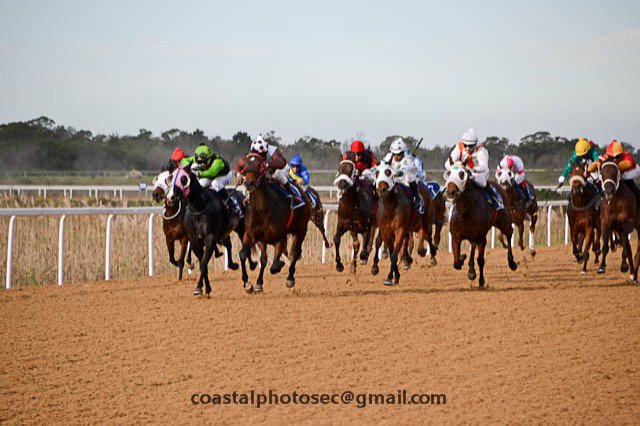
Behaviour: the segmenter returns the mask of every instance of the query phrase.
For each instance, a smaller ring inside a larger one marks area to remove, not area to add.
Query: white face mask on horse
[[[514,173],[511,170],[507,169],[502,169],[498,171],[497,170],[495,176],[497,181],[499,185],[503,187],[507,187],[512,185],[512,181],[515,177]]]
[[[152,180],[153,190],[160,188],[166,195],[168,189],[171,184],[171,173],[168,171],[163,171]]]
[[[445,171],[443,176],[445,180],[445,186],[447,194],[450,198],[457,194],[453,193],[449,189],[452,183],[456,188],[458,194],[464,191],[469,178],[469,173],[465,167],[460,163],[456,163],[451,166],[450,170]]]
[[[393,168],[385,164],[381,164],[376,167],[376,179],[375,183],[377,188],[379,188],[379,184],[384,182],[387,186],[390,191],[395,185],[394,175],[395,175]]]

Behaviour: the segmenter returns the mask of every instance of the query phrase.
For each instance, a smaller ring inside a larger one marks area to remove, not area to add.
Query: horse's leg
[[[223,244],[226,250],[227,254],[227,267],[231,270],[237,270],[239,267],[239,265],[233,261],[232,256],[232,246],[231,239],[232,238],[228,237],[223,241]]]
[[[215,241],[213,235],[208,235],[205,239],[205,246],[203,255],[200,261],[200,279],[198,283],[198,287],[194,291],[194,296],[202,296],[202,286],[203,280],[205,285],[205,292],[207,297],[209,297],[211,290],[210,283],[208,277],[208,263],[214,252],[216,246]]]
[[[471,243],[471,247],[469,256],[468,269],[468,279],[473,281],[476,277],[477,276],[474,263],[475,259],[475,252],[477,244],[473,243]]]
[[[629,261],[629,278],[634,284],[637,283],[637,271],[634,264],[633,256],[631,247],[630,242],[628,237],[628,233],[623,231],[621,237],[624,250],[626,253],[626,257]]]
[[[306,235],[306,228],[298,229],[298,233],[294,234],[292,238],[291,250],[292,254],[292,259],[291,263],[289,267],[289,273],[287,278],[286,285],[289,288],[293,288],[295,285],[295,275],[296,265],[301,256],[301,247]]]
[[[624,250],[624,244],[623,246],[622,259],[621,261],[620,272],[625,273],[629,272],[629,266],[633,261],[633,259],[630,252]]]
[[[357,261],[360,249],[360,243],[358,235],[358,233],[352,230],[351,229],[350,234],[350,235],[352,239],[352,247],[353,247],[352,251],[353,259],[352,257],[350,272],[353,274],[357,273],[356,272],[357,265]]]
[[[168,236],[165,237],[169,256],[170,263],[175,266],[179,266],[177,261],[175,259],[175,253],[174,240]]]
[[[608,254],[611,235],[610,230],[608,224],[602,224],[601,227],[603,245],[601,255],[601,260],[600,265],[597,271],[598,274],[602,274],[606,272],[606,258]]]
[[[244,233],[242,241],[242,247],[239,254],[241,263],[241,267],[243,287],[244,291],[249,294],[253,292],[253,286],[248,283],[248,276],[246,268],[246,262],[251,256],[251,250],[254,244],[248,233]]]
[[[390,270],[387,277],[388,278],[384,281],[384,285],[388,285],[389,286],[393,285],[394,268],[394,264],[393,263],[394,259],[392,255],[392,253],[390,253],[390,259],[391,261]],[[384,242],[385,246],[388,247],[394,248],[395,246],[395,238],[393,234],[392,233],[390,237],[385,239]],[[395,260],[397,263],[397,257],[396,255]],[[398,242],[398,246],[400,246],[400,242]]]
[[[466,259],[466,256],[460,254],[461,248],[461,239],[456,235],[452,234],[452,243],[453,265],[454,269],[459,270],[461,269]]]
[[[430,225],[429,228],[425,231],[427,243],[429,244],[429,248],[431,260],[431,266],[435,266],[437,265],[437,261],[436,257],[438,249],[438,248],[437,244],[434,244],[432,237],[432,228]]]
[[[313,221],[315,225],[319,230],[322,236],[324,242],[325,248],[330,248],[331,244],[328,240],[325,229],[324,224],[324,210],[321,208],[316,210],[315,214],[313,216]]]
[[[582,273],[586,273],[587,264],[589,257],[589,252],[591,248],[592,240],[594,236],[594,229],[591,225],[587,224],[584,243],[583,247],[583,251],[581,256],[583,264]]]
[[[596,220],[595,233],[595,238],[592,244],[592,251],[594,252],[595,256],[594,264],[598,264],[599,262],[599,256],[601,252],[601,246],[600,248],[601,240],[601,232],[600,225]]]
[[[378,232],[377,236],[375,240],[374,255],[373,263],[371,271],[371,274],[375,276],[379,273],[379,265],[378,267],[379,259],[379,255],[378,257],[379,250],[382,244],[382,239],[380,234],[380,230],[378,227]]]
[[[267,254],[267,245],[262,242],[257,242],[261,253],[260,258],[260,269],[259,273],[254,290],[255,293],[261,293],[263,290],[263,281],[264,271],[266,267],[268,261]]]
[[[427,251],[425,247],[426,234],[424,228],[419,228],[417,235],[418,233],[417,254],[421,257],[427,256],[426,255],[426,251]]]
[[[336,269],[339,273],[344,271],[344,266],[342,263],[340,255],[340,242],[342,237],[347,230],[342,224],[339,219],[336,231],[336,233],[334,236],[334,242],[336,257]]]
[[[486,241],[486,237],[484,237],[478,245],[478,252],[477,263],[480,271],[479,284],[479,288],[483,288],[485,284],[484,271],[485,259],[484,254],[485,256],[485,250],[487,242]]]
[[[499,214],[500,218],[500,223],[497,224],[499,228],[506,237],[508,254],[507,256],[509,268],[514,272],[517,268],[517,264],[514,260],[511,242],[512,238],[513,230],[512,223],[504,214],[502,215]]]
[[[184,270],[186,251],[187,253],[188,240],[184,237],[180,242],[180,253],[178,261],[178,279],[182,281],[183,270]]]
[[[439,247],[439,246],[441,239],[441,233],[444,223],[441,221],[437,221],[435,224],[435,230],[434,243],[435,247]]]
[[[517,226],[519,237],[519,246],[521,251],[524,251],[525,248],[524,243],[524,220],[517,225]]]
[[[508,247],[506,242],[505,241],[505,236],[500,230],[498,237],[499,242],[501,243],[502,247],[506,249]]]
[[[275,274],[279,273],[284,265],[284,261],[280,260],[284,250],[284,246],[288,243],[286,238],[274,244],[274,256],[270,270],[270,274]]]
[[[399,285],[400,273],[398,264],[399,259],[399,255],[402,249],[407,247],[408,243],[408,236],[405,230],[401,229],[397,229],[395,233],[394,240],[394,249],[391,255],[392,272],[394,273],[394,285]]]
[[[367,228],[362,234],[362,249],[359,256],[361,265],[366,265],[372,246],[372,236],[373,232],[371,228]]]
[[[404,269],[406,270],[410,269],[412,262],[413,264],[413,259],[411,256],[414,246],[414,241],[413,234],[411,231],[403,244],[402,250],[404,263]]]
[[[634,283],[637,284],[637,281],[638,269],[640,266],[640,229],[636,228],[638,239],[636,248],[636,252],[634,261],[635,275],[634,279]]]
[[[531,256],[535,256],[536,254],[535,243],[535,238],[534,238],[537,219],[538,214],[537,213],[537,207],[534,212],[529,214],[531,219],[529,228],[530,232],[529,248]]]

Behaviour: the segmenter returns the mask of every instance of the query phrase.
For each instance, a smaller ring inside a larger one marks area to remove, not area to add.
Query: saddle
[[[476,184],[475,182],[471,181],[471,183],[480,189],[487,202],[491,205],[498,211],[504,209],[504,201],[500,193],[489,183],[483,188]]]
[[[408,197],[412,200],[414,200],[414,208],[420,215],[424,214],[424,201],[421,195],[418,190],[416,194],[414,194],[410,186],[400,183],[396,184],[401,187],[405,192]],[[418,188],[416,185],[416,189]]]
[[[307,190],[305,192],[311,202],[312,208],[316,208],[318,204],[318,200],[319,201],[313,193],[313,192]]]
[[[436,198],[441,189],[440,185],[436,181],[432,181],[428,182],[420,181],[419,185],[428,190],[434,200]]]
[[[300,201],[296,204],[294,204],[292,199],[293,197],[291,193],[286,189],[276,182],[270,180],[269,184],[273,186],[277,190],[286,198],[292,201],[291,209],[294,210],[304,206],[306,203],[302,194],[299,188],[295,184],[290,184],[291,190],[295,192],[297,197]]]

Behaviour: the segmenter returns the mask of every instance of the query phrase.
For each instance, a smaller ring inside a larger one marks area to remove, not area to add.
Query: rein
[[[177,211],[174,215],[170,216],[166,216],[166,210],[167,212],[166,204],[163,209],[162,216],[163,220],[168,221],[175,219],[181,213],[182,207],[182,201],[180,201],[178,205],[178,209]]]
[[[616,172],[617,172],[615,180],[610,178],[603,180],[602,184],[602,188],[603,192],[605,190],[605,186],[607,183],[611,183],[614,185],[616,193],[618,189],[620,181],[620,170],[616,163],[615,163],[611,161],[608,161],[601,165],[601,170],[604,170],[605,166],[612,166],[616,168]]]
[[[591,199],[585,206],[580,207],[575,205],[573,201],[573,194],[569,199],[569,204],[574,210],[579,211],[583,211],[589,209],[597,203],[600,197],[595,193],[592,192],[593,195]]]

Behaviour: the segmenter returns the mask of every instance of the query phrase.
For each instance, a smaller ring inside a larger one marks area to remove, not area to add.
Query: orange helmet
[[[616,140],[613,140],[608,146],[606,150],[607,156],[612,157],[616,157],[624,153],[624,149],[620,143]]]
[[[171,160],[173,160],[177,162],[180,162],[183,158],[187,157],[186,156],[183,151],[179,148],[175,148],[175,149],[171,157]]]
[[[351,144],[350,151],[354,153],[361,153],[365,151],[365,147],[362,141],[358,140],[356,140]]]

